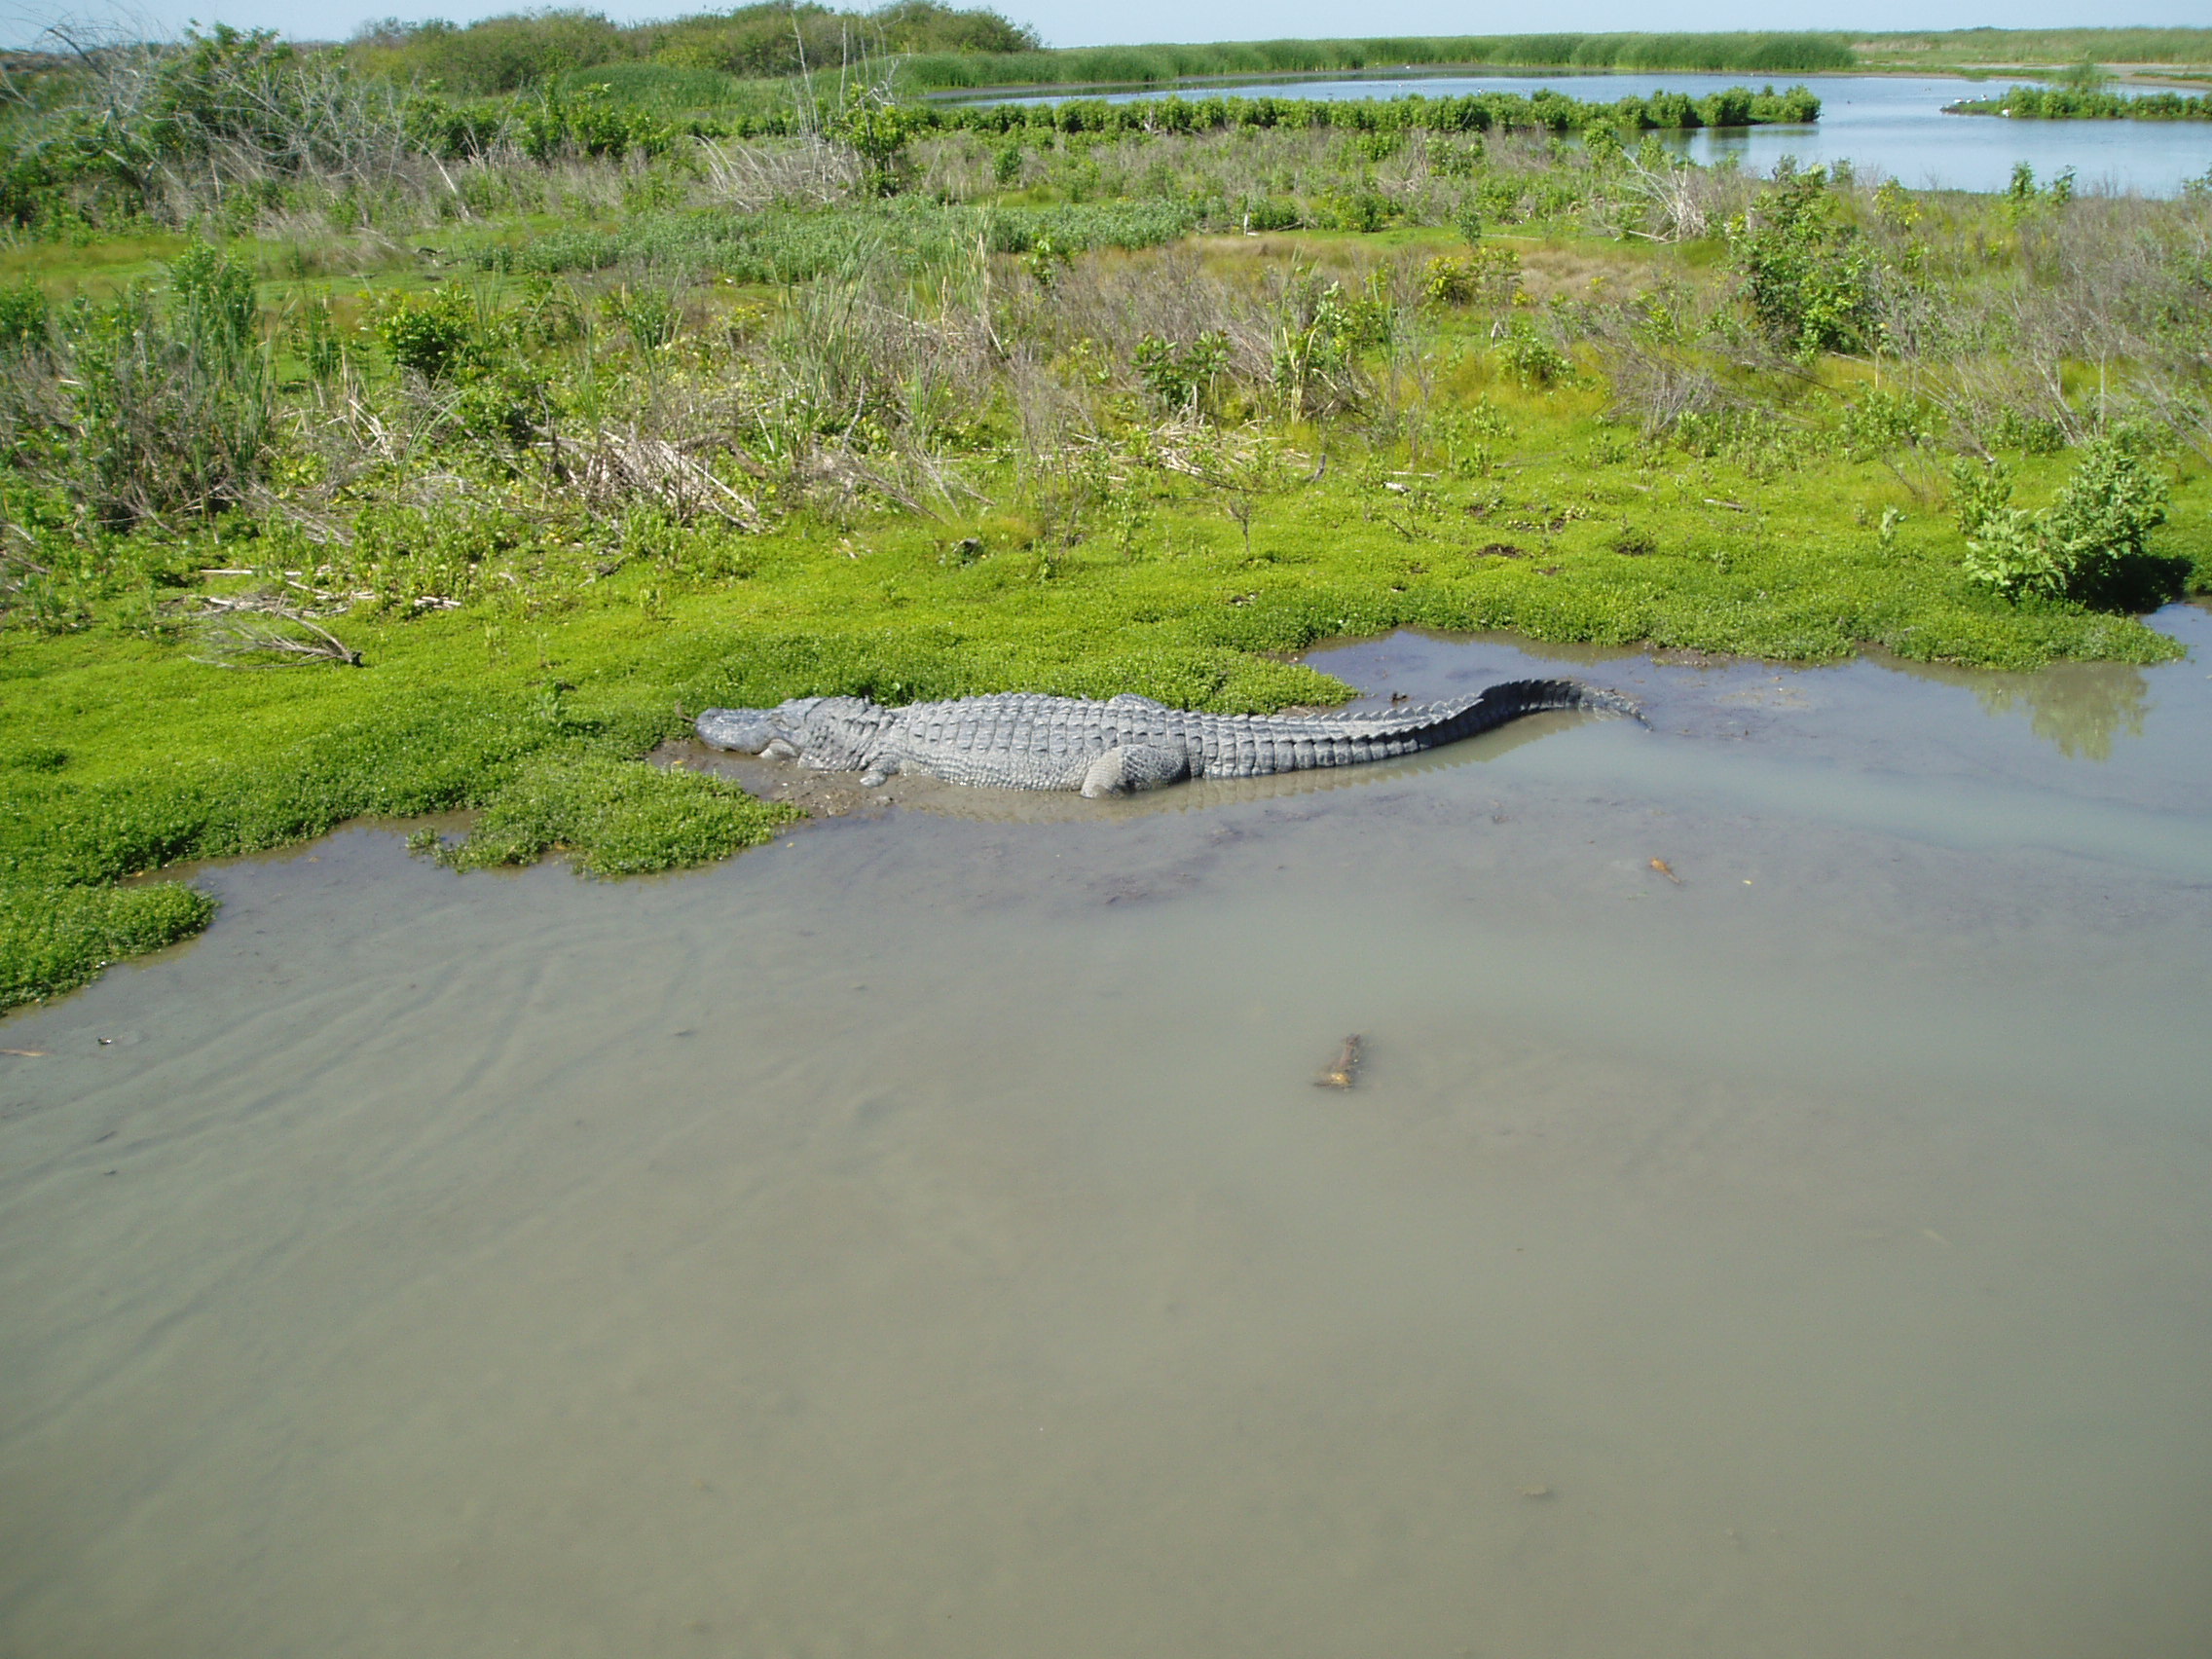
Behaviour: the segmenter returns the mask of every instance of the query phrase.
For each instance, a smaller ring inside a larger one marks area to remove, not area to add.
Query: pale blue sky
[[[1339,0],[1128,0],[1107,7],[1077,0],[1015,1],[1000,8],[1013,18],[1035,25],[1051,45],[1309,37],[1511,33],[1543,30],[1635,30],[1756,28],[1861,29],[1956,28],[1991,24],[2024,27],[2124,23],[2212,24],[2212,0],[2131,0],[2123,17],[2081,0],[1703,0],[1654,4],[1649,0],[1563,0],[1534,16],[1526,5],[1455,4],[1448,0],[1373,0],[1351,7]],[[493,0],[142,0],[127,9],[0,0],[0,40],[24,45],[49,18],[127,16],[143,21],[146,32],[172,32],[188,19],[272,27],[301,39],[344,38],[364,18],[394,15],[411,18],[442,17],[459,22],[524,8]],[[596,8],[620,20],[684,15],[713,7],[615,1]]]

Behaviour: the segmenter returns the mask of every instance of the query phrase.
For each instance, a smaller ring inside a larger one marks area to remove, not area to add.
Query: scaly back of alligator
[[[1307,716],[1223,716],[1176,710],[1132,694],[1101,702],[1025,693],[997,694],[890,708],[851,696],[799,698],[771,709],[710,709],[696,722],[701,739],[717,748],[801,760],[817,768],[859,771],[871,780],[902,770],[922,771],[957,784],[1034,790],[1080,790],[1088,795],[1126,793],[1187,779],[1251,777],[1369,762],[1426,750],[1486,731],[1515,718],[1547,710],[1601,709],[1641,718],[1628,699],[1567,680],[1541,680],[1497,684],[1473,697],[1369,713],[1332,712]]]
[[[1587,707],[1636,715],[1633,703],[1564,679],[1505,682],[1467,698],[1370,713],[1330,712],[1309,716],[1224,716],[1170,709],[1148,699],[1128,695],[1101,702],[1024,693],[998,694],[900,708],[882,733],[886,756],[953,781],[1022,788],[1068,788],[1084,764],[1117,748],[1137,748],[1184,754],[1192,776],[1243,777],[1374,761],[1456,742],[1528,714]]]

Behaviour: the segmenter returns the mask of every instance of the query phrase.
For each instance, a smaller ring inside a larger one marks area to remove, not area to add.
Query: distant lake
[[[1819,126],[1703,130],[1683,136],[1677,147],[1703,164],[1733,156],[1748,169],[1765,173],[1785,155],[1806,164],[1849,161],[1862,173],[1890,174],[1908,186],[1988,191],[2004,190],[2017,162],[2029,162],[2041,181],[2075,168],[2079,188],[2168,197],[2212,170],[2212,124],[2180,122],[2044,121],[1942,114],[1945,104],[2000,91],[2010,82],[1944,77],[1827,76],[1771,77],[1737,74],[1611,74],[1530,76],[1498,74],[1419,76],[1248,83],[1106,94],[1114,102],[1221,94],[1329,99],[1389,98],[1414,93],[1434,97],[1484,92],[1532,92],[1549,87],[1585,100],[1605,101],[1665,90],[1698,95],[1743,85],[1808,85],[1823,100]],[[1084,93],[1056,93],[997,101],[1051,103]]]

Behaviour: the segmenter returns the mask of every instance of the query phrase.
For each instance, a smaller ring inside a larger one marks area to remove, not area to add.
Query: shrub
[[[519,141],[527,156],[544,165],[570,153],[617,160],[633,150],[649,157],[664,154],[675,141],[675,130],[645,110],[616,106],[607,84],[589,84],[565,96],[551,87],[522,112]]]
[[[2010,407],[1999,409],[1989,427],[1988,440],[1993,445],[2015,449],[2032,456],[2057,455],[2065,446],[2065,430],[2058,421],[2049,418],[2025,415]]]
[[[1896,392],[1878,388],[1869,390],[1845,409],[1838,433],[1846,457],[1855,461],[1872,460],[1900,449],[1917,447],[1931,440],[1929,411],[1915,399]]]
[[[915,130],[913,118],[904,107],[878,97],[865,96],[848,105],[833,124],[833,133],[859,156],[871,193],[881,196],[895,195],[901,187],[900,164]]]
[[[1556,344],[1542,335],[1524,317],[1516,317],[1496,347],[1498,353],[1515,379],[1531,387],[1545,387],[1571,377],[1572,361]]]
[[[1480,170],[1485,159],[1485,144],[1479,136],[1463,142],[1437,140],[1429,145],[1427,153],[1428,164],[1432,172],[1441,177],[1455,178],[1471,176]]]
[[[602,313],[608,322],[627,334],[636,350],[647,354],[673,344],[681,328],[681,313],[674,295],[659,288],[635,290],[624,284],[602,298]]]
[[[1228,365],[1230,352],[1227,337],[1217,332],[1209,332],[1187,344],[1176,345],[1147,333],[1133,352],[1133,365],[1140,380],[1162,406],[1170,410],[1198,409],[1208,388]]]
[[[2164,481],[2118,444],[2106,438],[2090,445],[2051,507],[2034,514],[2010,505],[2011,482],[2007,470],[1994,462],[1979,468],[1963,460],[1955,471],[1957,520],[1970,540],[1966,569],[1969,578],[2015,600],[2030,596],[2131,607],[2168,597],[2177,585],[2170,562],[2153,559],[2148,550],[2149,534],[2165,520],[2168,496]]]
[[[1364,188],[1347,192],[1329,193],[1318,203],[1317,221],[1322,228],[1371,234],[1384,229],[1397,214],[1396,203],[1373,189]]]
[[[1760,328],[1779,346],[1807,357],[1824,350],[1850,351],[1862,348],[1872,323],[1873,261],[1856,229],[1839,219],[1825,168],[1816,167],[1781,178],[1750,216],[1739,215],[1727,226],[1727,239],[1743,280],[1745,297]]]
[[[1476,284],[1471,262],[1461,257],[1438,256],[1427,260],[1419,279],[1419,291],[1424,301],[1438,305],[1465,305],[1475,296]]]
[[[397,369],[416,373],[434,383],[480,364],[487,355],[475,306],[463,291],[450,287],[416,296],[391,295],[384,301],[376,319],[376,333]]]
[[[43,346],[47,342],[50,319],[50,306],[45,291],[36,278],[26,277],[16,283],[0,285],[0,350],[20,351]]]

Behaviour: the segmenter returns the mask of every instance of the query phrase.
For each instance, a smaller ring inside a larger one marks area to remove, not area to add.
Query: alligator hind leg
[[[1145,744],[1111,747],[1090,763],[1084,776],[1081,792],[1088,799],[1121,795],[1155,789],[1186,779],[1190,774],[1189,756],[1184,750]]]

